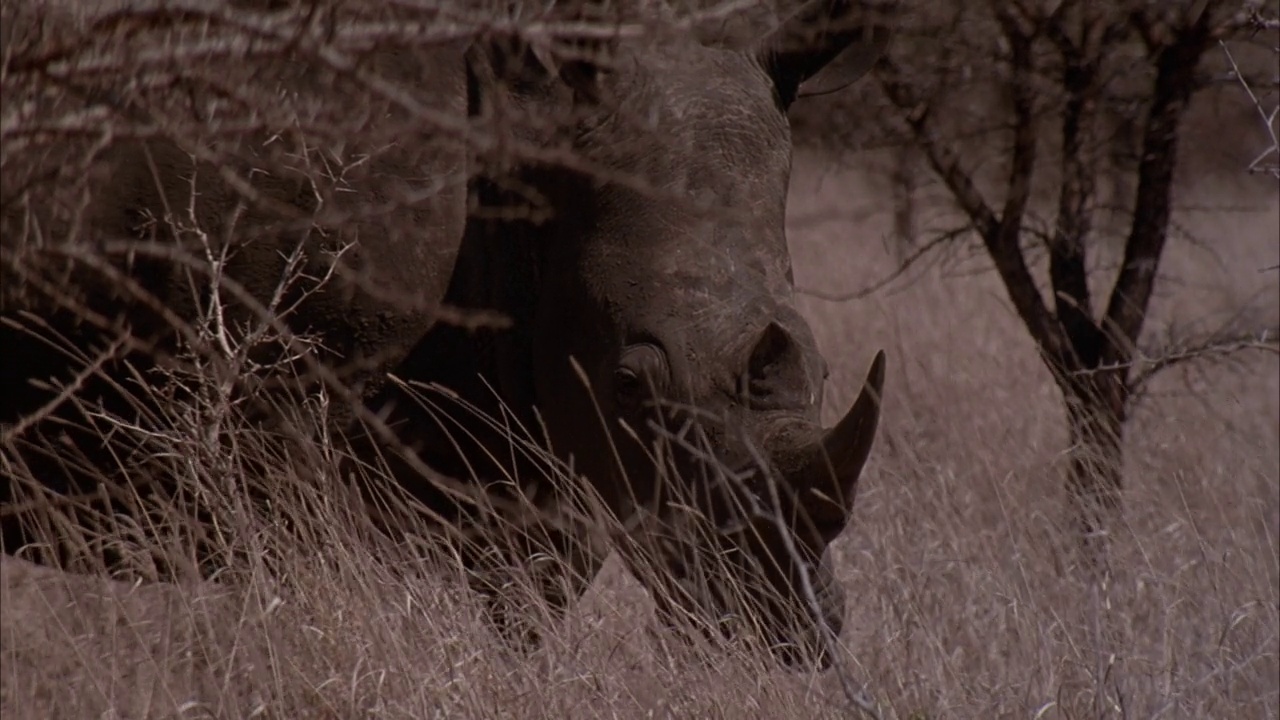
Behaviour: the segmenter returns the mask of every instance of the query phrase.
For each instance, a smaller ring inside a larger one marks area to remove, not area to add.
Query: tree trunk
[[[1093,370],[1067,377],[1062,384],[1071,441],[1067,485],[1086,560],[1096,568],[1104,568],[1110,534],[1120,519],[1122,507],[1123,463],[1123,436],[1126,413],[1127,386],[1122,370]]]

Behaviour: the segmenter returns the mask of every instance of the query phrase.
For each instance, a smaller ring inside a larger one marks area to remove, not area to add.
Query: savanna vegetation
[[[1280,708],[1280,363],[1274,348],[1280,313],[1280,205],[1276,193],[1275,4],[1168,3],[1184,15],[1104,14],[1088,29],[1095,2],[943,4],[903,8],[903,34],[873,78],[838,93],[839,66],[809,84],[793,112],[797,138],[787,223],[802,308],[831,367],[825,407],[832,420],[851,403],[874,350],[885,348],[890,362],[879,438],[862,480],[852,525],[834,545],[837,574],[850,598],[837,663],[826,673],[788,672],[751,644],[695,632],[683,638],[654,622],[654,598],[614,559],[564,619],[542,623],[542,647],[515,654],[484,620],[453,559],[416,533],[387,538],[370,520],[337,460],[346,451],[330,420],[349,411],[328,384],[289,384],[272,397],[281,419],[266,426],[245,398],[310,370],[295,360],[307,348],[268,321],[206,304],[183,355],[170,364],[156,435],[107,413],[94,415],[102,432],[131,439],[188,491],[212,523],[189,524],[179,502],[102,531],[141,577],[161,559],[178,566],[196,543],[226,551],[216,577],[156,583],[55,570],[11,557],[0,558],[0,715],[6,718],[105,717],[703,718],[1274,717]],[[191,87],[160,82],[178,57],[196,71],[269,55],[282,25],[255,24],[254,3],[231,3],[220,28],[256,34],[265,45],[215,46],[180,9],[117,15],[94,44],[7,0],[2,61],[4,229],[75,240],[77,157],[149,133],[227,141],[270,127],[271,107],[236,124],[176,114]],[[1099,298],[1126,294],[1122,268],[1144,231],[1161,230],[1138,325],[1119,338],[1080,307],[1080,283]],[[1126,385],[1120,429],[1107,430],[1104,452],[1069,396],[1082,370],[1100,370]],[[266,3],[275,11],[299,11],[302,44],[333,69],[368,42],[324,24],[327,3]],[[1175,84],[1192,82],[1178,117],[1151,121],[1152,91],[1181,32],[1212,32],[1223,34],[1203,37]],[[729,37],[777,15],[771,3],[700,4],[699,33]],[[1081,543],[1080,486],[1096,481],[1107,493],[1105,573],[1096,573],[1097,547]],[[84,112],[102,75],[153,103],[151,117],[103,117]],[[371,29],[451,39],[492,29],[465,12],[447,24]],[[349,128],[322,124],[339,103],[320,95],[302,143],[336,143]],[[10,451],[24,427],[3,427],[0,472],[19,473]],[[1110,348],[1085,366],[1067,348],[1086,336]],[[11,254],[0,269],[7,284],[32,275]],[[1094,113],[1071,153],[1070,113]],[[176,212],[164,221],[200,233],[198,214]],[[1163,228],[1152,228],[1140,203],[1162,201]],[[1174,132],[1177,154],[1144,152]],[[533,33],[576,32],[524,18]],[[246,85],[228,104],[259,102]],[[307,289],[333,280],[304,276]],[[306,272],[289,260],[281,274]]]

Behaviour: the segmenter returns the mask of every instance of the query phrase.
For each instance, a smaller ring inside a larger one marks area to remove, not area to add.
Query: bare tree
[[[1257,326],[1241,321],[1204,335],[1168,340],[1154,348],[1140,344],[1170,231],[1175,171],[1179,162],[1179,129],[1192,94],[1221,78],[1206,77],[1201,63],[1221,42],[1248,33],[1274,31],[1274,7],[1221,0],[1170,3],[1021,0],[934,6],[916,16],[878,71],[880,85],[913,152],[920,152],[966,220],[965,233],[952,233],[907,252],[897,275],[934,249],[976,235],[1062,394],[1071,435],[1068,487],[1089,557],[1096,559],[1121,505],[1123,434],[1134,401],[1154,374],[1189,360],[1257,348],[1277,350],[1274,319]],[[1096,257],[1114,249],[1102,213],[1122,209],[1120,267],[1106,288],[1096,272]],[[996,178],[983,164],[991,158],[991,137],[1000,137]],[[1046,189],[1052,194],[1048,220],[1037,215],[1037,200]],[[1048,292],[1037,284],[1037,266],[1047,258]],[[957,107],[976,122],[957,131]],[[1262,113],[1273,136],[1275,114]],[[1098,181],[1118,176],[1107,188]]]

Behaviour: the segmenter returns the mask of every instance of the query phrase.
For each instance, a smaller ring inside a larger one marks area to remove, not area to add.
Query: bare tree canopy
[[[1180,130],[1194,94],[1219,85],[1275,87],[1265,71],[1275,60],[1276,6],[1250,2],[1096,3],[1095,2],[933,3],[904,12],[904,30],[877,73],[880,89],[896,112],[889,129],[923,158],[967,221],[967,227],[925,239],[908,249],[901,271],[875,287],[894,281],[920,260],[972,236],[977,238],[1008,293],[1009,300],[1063,394],[1072,434],[1070,484],[1086,537],[1105,534],[1108,517],[1120,507],[1123,425],[1152,375],[1178,364],[1254,349],[1276,352],[1280,319],[1265,307],[1245,308],[1228,325],[1192,335],[1174,330],[1154,339],[1146,322],[1171,228],[1176,173],[1186,149]],[[1271,144],[1248,164],[1249,172],[1267,172],[1275,151],[1276,113],[1250,92],[1249,108]],[[1228,55],[1228,73],[1216,72],[1228,43],[1254,43],[1251,78]],[[1098,272],[1099,259],[1119,246],[1117,272]],[[910,216],[899,222],[910,233]]]

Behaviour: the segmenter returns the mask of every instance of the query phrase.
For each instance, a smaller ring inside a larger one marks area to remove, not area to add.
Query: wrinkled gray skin
[[[848,523],[856,482],[875,436],[884,360],[878,353],[862,394],[835,429],[818,425],[825,364],[794,302],[784,222],[791,148],[786,112],[801,82],[847,48],[868,67],[884,44],[884,33],[846,29],[795,42],[798,28],[853,13],[844,2],[813,2],[793,20],[746,51],[702,47],[684,35],[623,41],[604,49],[608,67],[573,61],[552,72],[535,54],[478,46],[469,53],[467,102],[480,127],[514,117],[578,118],[576,122],[513,125],[520,140],[577,161],[508,163],[505,173],[488,165],[470,192],[478,205],[526,206],[529,198],[509,188],[532,188],[547,216],[525,220],[472,215],[460,237],[452,232],[462,208],[448,192],[407,211],[424,233],[416,251],[399,222],[361,230],[355,274],[393,295],[417,292],[418,310],[401,312],[357,288],[323,293],[298,309],[291,323],[319,333],[346,358],[377,355],[357,378],[376,381],[385,366],[404,379],[444,386],[465,403],[518,422],[549,445],[631,534],[613,538],[637,570],[654,550],[660,574],[639,573],[653,588],[664,616],[686,609],[714,626],[726,614],[747,612],[764,628],[765,639],[785,663],[829,663],[822,627],[839,634],[845,604],[826,560],[826,548]],[[438,475],[478,480],[499,501],[520,492],[551,508],[558,496],[540,462],[511,462],[510,440],[444,400],[425,407],[389,384],[369,403],[418,457],[391,455],[397,479],[435,511],[461,525],[484,523],[438,489]],[[507,548],[504,561],[528,564],[547,603],[558,611],[584,588],[603,561],[605,546],[590,526],[559,518],[556,526],[511,516],[543,550],[560,556],[572,573],[566,578],[556,564],[530,563],[534,548]],[[105,227],[127,234],[140,208],[163,207],[135,153],[115,161],[128,171],[108,184]],[[497,309],[515,320],[512,330],[474,332],[432,322],[430,310],[458,239],[461,246],[444,300],[455,307]],[[228,271],[259,298],[270,297],[285,240],[248,249]],[[9,423],[47,398],[29,393],[26,378],[47,372],[48,353],[5,379],[2,422]],[[464,557],[504,627],[511,625],[497,573],[478,552]],[[373,177],[375,192],[393,192],[414,157],[390,147]],[[145,284],[168,303],[183,285],[163,273]],[[173,167],[170,205],[185,206],[183,172]],[[226,200],[206,189],[207,220],[218,223]],[[456,156],[440,149],[427,165],[457,173]],[[6,290],[5,314],[40,306]],[[284,185],[271,192],[305,208],[305,193]],[[724,591],[734,585],[753,589],[744,607]],[[37,352],[40,345],[12,332],[5,339]],[[448,99],[450,73],[431,74]],[[702,560],[724,557],[709,579]],[[144,313],[115,298],[132,318]],[[6,550],[16,547],[6,521]]]
[[[664,616],[688,609],[710,626],[745,610],[764,628],[765,640],[785,662],[826,665],[830,660],[821,624],[839,635],[845,603],[825,552],[847,523],[858,477],[876,431],[884,358],[877,354],[866,388],[839,426],[826,432],[818,425],[826,368],[809,326],[796,310],[784,224],[791,146],[786,110],[799,83],[851,44],[869,66],[884,42],[883,33],[831,33],[792,55],[780,51],[794,30],[786,25],[748,51],[703,47],[682,36],[616,46],[608,70],[575,64],[553,79],[521,65],[504,95],[486,70],[511,66],[491,57],[473,66],[485,113],[507,102],[535,114],[573,106],[582,119],[558,138],[527,136],[542,145],[571,142],[576,157],[605,175],[549,165],[525,165],[514,173],[521,186],[535,188],[551,212],[544,222],[471,223],[446,301],[460,306],[496,308],[516,318],[516,332],[470,334],[442,327],[427,337],[399,369],[400,376],[439,383],[493,416],[507,415],[551,446],[631,534],[618,542],[634,569],[653,551],[666,574],[637,573],[652,585]],[[543,499],[556,494],[537,463],[484,462],[512,456],[506,439],[436,396],[429,408],[391,392],[390,423],[432,467],[456,476],[480,475],[496,483],[493,494],[518,493],[500,478],[519,477],[520,492]],[[551,569],[537,579],[545,600],[558,609],[584,588],[604,560],[588,529],[553,529],[545,524],[532,528],[538,547],[509,551],[518,564],[539,551],[556,553],[574,571],[570,580]],[[477,587],[493,596],[495,612],[503,613],[503,576],[477,574]],[[436,509],[448,504],[403,466],[403,481]],[[498,182],[478,187],[481,202],[520,205]],[[731,599],[733,580],[752,590],[746,607]],[[440,426],[453,428],[446,439],[422,441]],[[819,3],[801,11],[807,21],[825,9]],[[709,568],[703,561],[713,556],[729,559]]]

